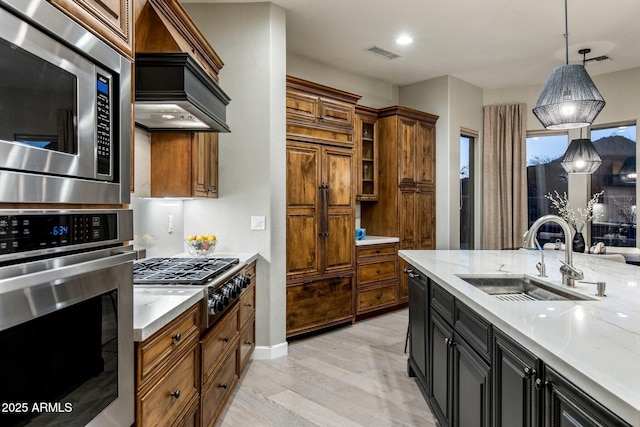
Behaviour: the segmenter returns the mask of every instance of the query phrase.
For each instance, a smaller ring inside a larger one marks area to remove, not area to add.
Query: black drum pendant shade
[[[592,123],[605,105],[606,103],[582,64],[571,64],[554,68],[534,108],[533,112],[546,129],[570,129],[588,126]]]
[[[574,139],[571,142],[567,150],[561,163],[562,166],[567,173],[572,173],[593,174],[600,166],[602,161],[593,144],[590,139]]]

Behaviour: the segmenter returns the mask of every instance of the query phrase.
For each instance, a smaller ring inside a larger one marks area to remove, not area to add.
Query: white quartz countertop
[[[194,304],[202,299],[205,295],[204,286],[172,285],[134,285],[133,303],[134,307],[133,319],[134,333],[134,341],[138,342],[143,341],[149,337],[176,318]],[[232,252],[215,252],[215,258],[239,258],[240,263],[248,264],[258,259],[258,253]],[[175,257],[192,257],[187,253],[175,254]]]
[[[202,287],[174,286],[145,286],[135,285],[133,298],[134,302],[133,324],[134,330],[134,342],[140,342],[145,340],[203,298],[204,294]]]
[[[356,240],[356,246],[371,245],[387,243],[395,243],[399,242],[399,237],[376,236],[372,236],[368,235],[362,240]]]
[[[553,367],[595,399],[634,426],[640,426],[640,296],[640,267],[601,259],[596,255],[574,254],[574,265],[584,272],[584,280],[591,282],[606,281],[606,297],[595,297],[596,284],[577,283],[573,290],[596,299],[591,301],[500,301],[462,280],[456,275],[504,275],[524,273],[535,278],[538,274],[535,266],[540,260],[540,252],[524,250],[487,251],[403,250],[398,254],[420,271],[442,286],[454,296],[532,352],[548,365]],[[564,251],[544,250],[547,276],[544,280],[563,288],[560,271],[560,259],[564,260]]]

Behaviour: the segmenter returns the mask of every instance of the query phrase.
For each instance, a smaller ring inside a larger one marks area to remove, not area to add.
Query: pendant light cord
[[[569,55],[568,50],[569,46],[568,41],[568,13],[567,0],[565,0],[565,37],[566,57],[566,65],[570,64],[569,63]]]

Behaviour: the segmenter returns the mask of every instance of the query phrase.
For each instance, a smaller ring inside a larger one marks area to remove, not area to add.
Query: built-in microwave
[[[111,204],[129,203],[129,172],[131,128],[131,62],[46,1],[0,0],[0,186],[0,202]]]

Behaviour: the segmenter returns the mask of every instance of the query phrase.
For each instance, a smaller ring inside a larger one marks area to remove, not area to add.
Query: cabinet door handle
[[[380,274],[382,272],[380,271],[382,270],[378,269],[376,270],[377,274]]]
[[[540,378],[537,378],[534,383],[536,390],[542,390],[549,384],[548,381],[543,382]]]
[[[376,296],[377,299],[380,299],[382,297],[382,293],[378,293]]]
[[[228,342],[229,342],[230,338],[228,337],[224,337],[223,340],[225,343]]]
[[[247,346],[248,345],[252,345],[252,341],[251,340],[247,340],[249,341],[246,341]]]
[[[176,342],[180,341],[181,337],[181,334],[179,333],[177,333],[172,336],[172,341]]]
[[[175,390],[175,391],[170,393],[171,396],[177,399],[178,398],[180,397],[180,390]]]
[[[253,305],[251,303],[247,303],[245,304],[247,307],[251,307]]]
[[[375,251],[377,252],[375,253],[380,254],[381,251],[379,249]]]
[[[220,387],[224,389],[227,389],[228,386],[227,383],[223,383],[225,384],[221,384]]]
[[[537,372],[534,368],[529,367],[525,367],[523,370],[524,374],[527,379],[531,378],[535,376]]]

